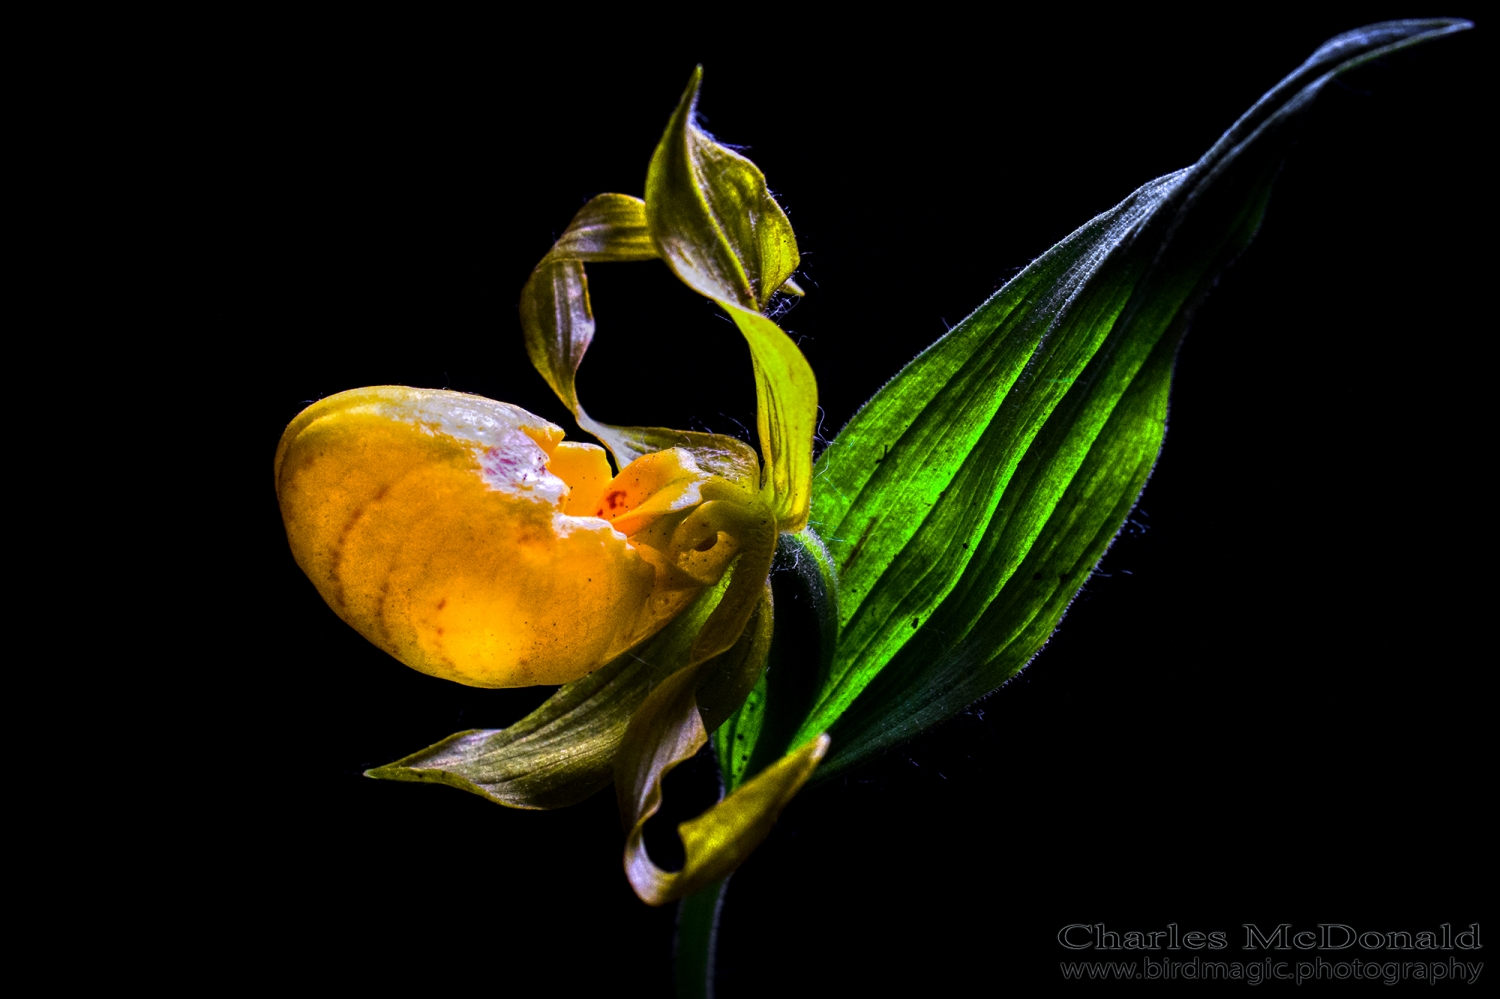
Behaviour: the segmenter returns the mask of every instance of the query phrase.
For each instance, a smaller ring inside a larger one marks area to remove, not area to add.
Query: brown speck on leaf
[[[859,540],[845,561],[844,566],[846,571],[858,556],[861,550],[867,541],[879,518],[878,517],[873,519],[868,523]]]

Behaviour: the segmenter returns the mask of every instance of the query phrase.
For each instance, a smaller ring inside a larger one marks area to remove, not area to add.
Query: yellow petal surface
[[[562,441],[551,454],[546,468],[570,485],[570,491],[564,503],[564,512],[573,516],[594,516],[604,489],[611,479],[611,471],[605,451],[597,445]]]
[[[697,591],[653,595],[658,571],[603,518],[572,515],[597,504],[609,477],[603,451],[590,445],[564,444],[561,429],[514,406],[460,393],[385,386],[348,391],[322,400],[301,413],[286,430],[276,456],[276,486],[293,555],[333,610],[372,642],[415,669],[471,685],[493,687],[571,682],[653,633]]]

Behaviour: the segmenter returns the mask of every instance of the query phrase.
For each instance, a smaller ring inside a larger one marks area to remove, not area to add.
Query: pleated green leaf
[[[1015,675],[1042,646],[1122,525],[1150,473],[1162,442],[1174,356],[1195,306],[1256,232],[1297,119],[1330,80],[1375,58],[1470,27],[1465,21],[1431,20],[1382,23],[1335,37],[1250,109],[1196,164],[1147,184],[1045,253],[907,367],[857,414],[817,461],[812,519],[839,568],[839,634],[837,650],[802,723],[787,745],[798,746],[827,730],[835,748],[818,773],[825,779],[957,712]]]

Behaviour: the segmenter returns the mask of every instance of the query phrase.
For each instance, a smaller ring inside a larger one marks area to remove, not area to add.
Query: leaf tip
[[[410,769],[394,764],[390,764],[372,768],[363,771],[362,775],[368,778],[388,780],[408,780],[413,779]]]
[[[688,83],[679,102],[679,107],[686,109],[689,119],[695,114],[697,100],[703,77],[703,64],[697,64],[691,74]]]

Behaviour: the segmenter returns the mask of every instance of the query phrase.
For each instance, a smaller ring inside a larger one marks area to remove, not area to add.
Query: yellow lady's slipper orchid
[[[369,640],[424,673],[480,687],[565,684],[533,715],[500,732],[461,733],[371,775],[449,783],[519,808],[553,807],[582,799],[613,780],[628,830],[625,867],[636,893],[654,905],[682,896],[728,873],[755,847],[827,750],[826,737],[809,742],[682,829],[689,860],[680,873],[660,871],[645,854],[641,830],[660,805],[662,776],[705,744],[708,729],[734,710],[758,679],[770,640],[771,608],[767,579],[778,533],[797,531],[807,523],[817,386],[797,346],[763,312],[777,291],[802,294],[790,280],[799,258],[791,228],[754,164],[710,139],[692,124],[701,72],[695,74],[653,157],[644,200],[610,193],[589,201],[533,273],[522,295],[521,321],[531,359],[584,428],[608,446],[620,471],[613,476],[603,448],[564,440],[562,429],[512,405],[454,392],[387,386],[341,392],[307,408],[288,426],[276,454],[276,486],[292,552],[331,608]],[[722,304],[749,343],[757,388],[760,456],[737,440],[719,435],[605,425],[590,418],[578,401],[573,379],[594,332],[584,262],[662,258],[688,286]]]
[[[702,471],[688,452],[675,448],[640,457],[611,479],[605,452],[597,446],[564,441],[561,429],[512,405],[458,393],[387,386],[342,392],[308,407],[286,430],[276,457],[277,488],[293,554],[330,606],[360,633],[411,668],[482,688],[564,683],[578,679],[651,636],[724,572],[744,543],[737,536],[756,497],[735,484]]]

